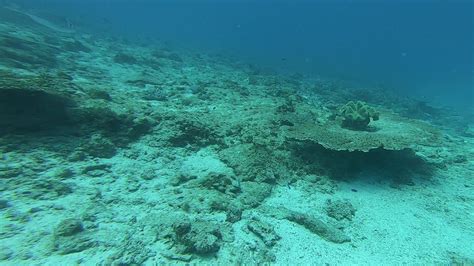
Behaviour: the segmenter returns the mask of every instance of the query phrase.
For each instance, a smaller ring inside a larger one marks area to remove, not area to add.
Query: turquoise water
[[[382,86],[444,104],[469,106],[473,99],[472,85],[473,81],[473,59],[472,55],[473,41],[473,1],[419,1],[412,3],[405,1],[354,1],[307,1],[227,0],[223,2],[210,0],[198,1],[90,1],[25,1],[25,8],[30,7],[52,13],[58,17],[63,16],[70,20],[72,24],[97,34],[125,38],[131,42],[149,43],[153,38],[176,46],[207,53],[233,55],[239,60],[286,73],[299,73],[344,80],[358,86]]]
[[[421,265],[474,265],[474,210],[473,7],[470,1],[439,2],[371,1],[49,1],[0,1],[0,265]]]

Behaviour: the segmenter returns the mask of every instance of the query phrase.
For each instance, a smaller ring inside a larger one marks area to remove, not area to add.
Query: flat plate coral
[[[373,149],[380,148],[388,150],[401,150],[409,148],[417,152],[425,146],[435,146],[440,140],[440,135],[438,131],[426,123],[420,121],[410,120],[388,113],[384,113],[380,120],[372,122],[375,130],[371,131],[356,131],[343,128],[333,120],[323,125],[309,122],[303,123],[294,123],[295,127],[290,127],[286,133],[288,139],[313,142],[321,145],[328,149],[340,151],[361,151],[366,152]]]

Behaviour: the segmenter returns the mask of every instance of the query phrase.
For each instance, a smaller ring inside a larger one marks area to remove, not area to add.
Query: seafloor
[[[178,264],[255,265],[264,264],[287,265],[449,265],[474,265],[474,131],[465,118],[446,108],[439,108],[377,88],[351,88],[338,82],[295,75],[287,76],[277,75],[224,56],[174,49],[156,41],[140,44],[98,35],[63,32],[20,13],[1,9],[0,33],[0,265],[149,265]],[[345,127],[339,118],[341,107],[351,101],[361,101],[379,114],[366,128]]]

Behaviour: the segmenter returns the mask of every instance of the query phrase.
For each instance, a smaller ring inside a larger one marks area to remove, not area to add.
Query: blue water
[[[181,1],[77,1],[18,1],[35,8],[42,8],[75,18],[90,29],[117,36],[125,36],[131,40],[147,38],[156,38],[184,47],[205,51],[235,55],[245,61],[285,72],[294,72],[340,79],[358,86],[382,86],[442,105],[449,105],[463,111],[471,107],[474,100],[474,41],[473,1],[464,0],[446,1],[274,1],[267,0]]]

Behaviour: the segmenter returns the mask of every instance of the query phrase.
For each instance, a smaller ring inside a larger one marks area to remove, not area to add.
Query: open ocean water
[[[0,0],[0,265],[474,265],[474,2],[466,0],[369,1],[205,0],[85,0]]]

